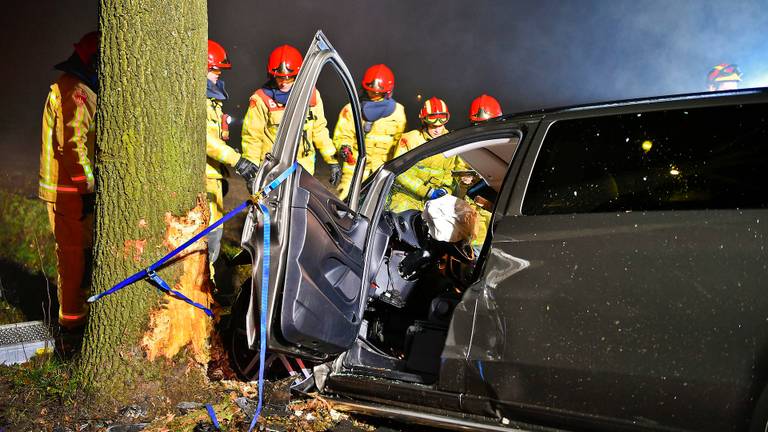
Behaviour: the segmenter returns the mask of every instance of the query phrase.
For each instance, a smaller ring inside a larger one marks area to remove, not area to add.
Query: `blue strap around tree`
[[[174,290],[153,270],[153,271],[148,272],[148,277],[151,281],[155,283],[158,289],[178,298],[193,306],[198,308],[204,311],[209,317],[213,317],[213,314],[211,310],[205,306],[190,299],[178,291]]]
[[[208,234],[243,210],[251,204],[250,200],[242,203],[236,208],[228,213],[218,220],[183,244],[172,251],[159,260],[148,267],[136,273],[120,282],[111,288],[98,294],[94,295],[87,299],[87,303],[92,303],[125,287],[145,278],[150,278],[157,283],[158,288],[162,289],[162,283],[152,277],[151,274],[155,274],[160,281],[163,281],[156,275],[155,271],[169,260],[186,248]],[[168,291],[172,291],[169,287]]]
[[[93,303],[106,296],[114,293],[125,287],[143,279],[149,278],[161,290],[203,310],[208,316],[212,317],[212,312],[207,308],[191,300],[177,291],[171,289],[165,281],[157,275],[155,271],[175,256],[188,247],[217,228],[253,203],[261,200],[279,185],[296,170],[299,163],[295,161],[291,166],[284,171],[264,188],[251,200],[247,200],[196,235],[148,267],[132,275],[105,291],[92,296],[87,299],[87,303]]]
[[[108,290],[93,296],[87,300],[90,304],[123,288],[141,279],[148,278],[161,290],[186,302],[195,307],[202,309],[210,317],[214,316],[207,307],[193,301],[172,288],[154,271],[186,248],[253,203],[257,205],[263,216],[263,247],[260,315],[260,357],[258,389],[258,403],[256,411],[250,425],[249,432],[253,430],[257,422],[263,406],[263,391],[266,345],[266,314],[268,302],[271,236],[271,224],[269,208],[264,203],[264,199],[270,192],[276,188],[296,170],[299,162],[295,161],[290,167],[285,170],[250,200],[244,202],[186,242],[147,268],[138,272],[117,284]],[[214,423],[218,423],[212,408],[208,404],[207,409]]]

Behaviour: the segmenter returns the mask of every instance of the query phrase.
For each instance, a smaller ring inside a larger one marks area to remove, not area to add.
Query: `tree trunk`
[[[97,195],[92,293],[104,291],[140,269],[145,268],[207,225],[207,207],[204,202],[206,57],[207,13],[205,0],[100,0],[101,42],[97,115],[96,187]],[[150,359],[160,355],[171,358],[185,345],[199,362],[205,360],[211,321],[203,312],[175,299],[162,295],[147,281],[140,281],[91,305],[80,365],[85,381],[98,390],[113,392],[138,384],[146,375]],[[172,286],[200,303],[211,304],[205,243],[201,241],[180,259],[157,272]]]

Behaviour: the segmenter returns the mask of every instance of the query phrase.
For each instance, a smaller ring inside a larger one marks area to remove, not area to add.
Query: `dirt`
[[[141,431],[155,432],[214,431],[213,421],[206,408],[206,404],[210,405],[221,431],[247,431],[257,404],[258,392],[257,382],[248,383],[231,380],[211,381],[195,392],[178,384],[185,380],[163,380],[162,385],[166,388],[166,394],[174,396],[163,399],[147,399],[142,397],[142,389],[136,389],[133,402],[117,406],[109,401],[95,401],[70,383],[77,378],[72,375],[71,364],[62,363],[50,358],[38,360],[30,364],[12,367],[0,366],[0,431],[69,431],[112,432]],[[290,394],[290,379],[265,383],[265,401],[256,430],[286,431],[344,431],[351,432],[376,431],[377,427],[373,422],[361,420],[335,410],[319,395],[298,396]],[[389,428],[381,430],[402,430]]]
[[[76,358],[47,354],[23,365],[11,366],[0,365],[0,432],[21,431],[102,431],[123,432],[140,430],[162,432],[215,430],[204,404],[210,403],[221,426],[221,431],[246,431],[248,427],[258,394],[256,384],[232,380],[233,374],[222,349],[215,351],[208,373],[183,365],[174,367],[159,365],[157,379],[144,384],[153,388],[135,389],[133,394],[121,395],[123,400],[95,400],[87,395],[75,372]],[[319,395],[301,396],[291,395],[286,382],[266,382],[265,406],[258,425],[261,430],[288,431],[344,431],[407,430],[407,428],[379,428],[375,421],[363,420],[335,411]],[[57,311],[55,279],[44,275],[43,266],[34,266],[0,259],[0,323],[39,319],[49,322],[53,312]],[[226,264],[237,252],[245,216],[244,212],[225,225],[222,257],[216,266],[217,293],[221,299],[230,300],[250,274],[248,265],[235,266]],[[0,161],[0,189],[18,196],[34,198],[36,194],[37,155],[23,155],[19,159]],[[241,178],[230,178],[230,187],[224,206],[231,209],[249,197]],[[318,163],[318,177],[327,178],[327,166]],[[142,395],[158,394],[165,395],[150,399]]]

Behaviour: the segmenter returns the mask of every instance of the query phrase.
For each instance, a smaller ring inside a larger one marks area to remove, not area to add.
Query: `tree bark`
[[[204,204],[205,118],[207,11],[205,0],[101,0],[99,19],[101,38],[99,77],[100,81],[96,120],[96,213],[92,293],[104,291],[157,259],[207,225],[207,210]],[[204,350],[211,320],[202,312],[176,299],[160,295],[155,287],[143,280],[92,304],[80,361],[80,369],[86,382],[98,389],[116,391],[125,386],[132,387],[141,380],[149,360],[160,355],[171,357],[190,341],[194,351]],[[202,241],[182,258],[157,271],[169,284],[201,303],[210,305],[206,245]],[[181,340],[172,343],[165,339],[182,334]],[[201,362],[205,356],[203,352],[194,354]],[[184,313],[168,313],[184,309]]]

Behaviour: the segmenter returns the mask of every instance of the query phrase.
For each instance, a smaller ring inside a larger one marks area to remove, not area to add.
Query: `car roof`
[[[628,108],[640,110],[653,107],[660,104],[683,104],[692,106],[734,102],[734,103],[743,101],[732,101],[732,99],[759,99],[763,97],[768,98],[768,87],[761,87],[728,91],[706,92],[658,96],[618,100],[540,109],[506,114],[494,120],[502,120],[519,119],[523,117],[537,117],[576,113],[585,114],[592,111],[617,110]]]

